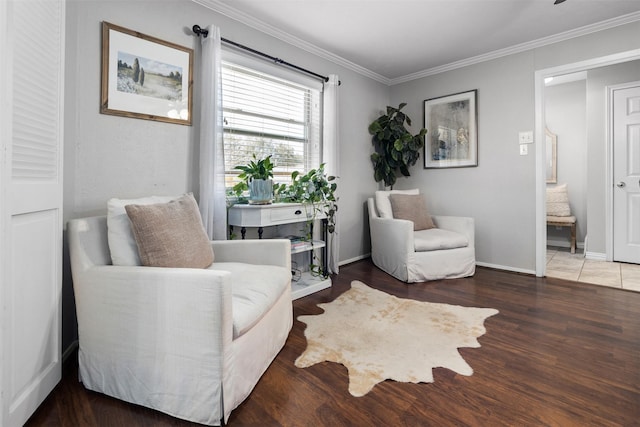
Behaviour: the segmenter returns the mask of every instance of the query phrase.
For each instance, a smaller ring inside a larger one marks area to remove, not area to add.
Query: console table
[[[309,221],[313,216],[312,207],[299,203],[274,203],[269,205],[235,205],[228,209],[228,224],[232,233],[234,226],[241,227],[241,235],[244,240],[247,228],[257,228],[259,238],[262,238],[264,228],[274,226]],[[292,296],[294,300],[329,287],[332,279],[312,276],[309,272],[303,272],[299,280],[292,280]],[[327,217],[319,213],[315,218],[321,221],[323,240],[314,240],[301,245],[292,246],[292,254],[309,252],[312,260],[314,250],[321,249],[323,266],[326,275],[327,255],[327,249],[326,245],[327,237]],[[311,234],[313,237],[313,224],[311,224]]]

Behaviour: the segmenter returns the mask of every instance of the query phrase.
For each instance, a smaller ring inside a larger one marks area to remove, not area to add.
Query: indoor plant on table
[[[385,185],[392,188],[396,181],[398,171],[405,176],[410,176],[409,167],[416,163],[424,146],[424,137],[427,132],[423,127],[418,134],[413,135],[406,129],[405,123],[411,127],[411,119],[400,110],[407,104],[402,102],[398,108],[387,106],[386,114],[382,115],[370,124],[368,130],[372,136],[372,142],[376,151],[371,155],[374,169],[374,177],[377,182],[384,181]]]
[[[249,195],[248,204],[268,204],[272,203],[273,197],[273,170],[275,165],[271,161],[271,155],[259,160],[254,153],[253,160],[246,165],[240,165],[233,168],[242,171],[237,177],[242,180],[232,188],[239,198],[244,191],[249,190]]]

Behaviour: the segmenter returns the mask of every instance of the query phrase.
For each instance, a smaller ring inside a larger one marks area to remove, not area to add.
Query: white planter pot
[[[249,204],[254,204],[258,205],[267,204],[271,204],[273,199],[273,181],[270,179],[266,180],[258,179],[254,179],[249,182]]]

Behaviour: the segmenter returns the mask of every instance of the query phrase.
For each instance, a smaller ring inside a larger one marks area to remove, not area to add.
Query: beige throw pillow
[[[426,202],[423,195],[418,194],[416,195],[392,194],[389,196],[393,213],[393,218],[409,220],[414,223],[414,231],[430,229],[435,227],[427,208]]]
[[[144,205],[128,205],[124,207],[130,220],[142,264],[146,266],[182,268],[207,268],[214,262],[214,254],[202,222],[197,203],[192,194],[188,194],[167,203]]]
[[[547,215],[552,216],[571,216],[567,187],[567,183],[553,187],[548,187],[546,191]]]
[[[393,219],[393,214],[390,201],[390,194],[419,194],[419,189],[410,189],[408,190],[380,190],[375,192],[375,199],[376,209],[378,213],[379,217],[384,218]]]
[[[130,266],[138,266],[142,265],[138,253],[138,249],[125,208],[128,204],[143,205],[165,203],[180,197],[178,196],[151,196],[147,197],[134,199],[123,199],[113,198],[108,201],[107,225],[108,229],[108,243],[113,265]]]

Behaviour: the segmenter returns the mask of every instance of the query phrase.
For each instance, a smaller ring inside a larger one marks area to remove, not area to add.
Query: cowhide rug
[[[307,348],[295,362],[296,367],[303,368],[325,361],[341,363],[349,370],[349,393],[358,397],[366,394],[378,383],[388,379],[403,382],[433,382],[432,368],[445,367],[467,377],[474,372],[457,351],[459,347],[481,347],[476,338],[486,333],[483,323],[485,319],[498,313],[496,309],[467,307],[402,299],[371,288],[359,281],[353,281],[350,289],[331,302],[317,305],[325,310],[323,314],[298,316],[298,320],[306,324],[305,334],[307,341]]]

